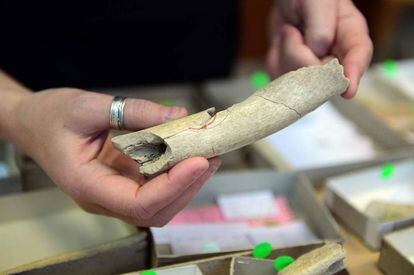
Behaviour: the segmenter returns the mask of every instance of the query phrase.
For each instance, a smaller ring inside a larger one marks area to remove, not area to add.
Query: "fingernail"
[[[215,173],[218,169],[221,164],[221,160],[222,159],[218,158],[214,160],[209,160],[210,165],[208,170],[211,174],[211,175]]]
[[[217,171],[220,165],[219,164],[215,164],[214,166],[213,164],[211,168],[210,166],[209,172],[210,176],[214,175]]]
[[[208,169],[201,169],[197,170],[194,174],[194,181],[201,177]]]
[[[328,52],[331,44],[330,45],[329,41],[319,40],[315,40],[317,41],[310,41],[309,43],[309,47],[312,49],[316,56],[317,56],[320,58],[324,57]]]
[[[183,117],[185,115],[185,111],[184,108],[175,106],[171,107],[167,107],[164,113],[164,122],[165,122],[179,118]]]

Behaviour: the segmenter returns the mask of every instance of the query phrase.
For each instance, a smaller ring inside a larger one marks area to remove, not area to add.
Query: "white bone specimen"
[[[370,202],[366,209],[365,213],[371,218],[377,221],[384,222],[396,220],[414,216],[414,204],[398,203],[391,202],[378,200],[373,200],[375,201]]]
[[[344,77],[343,68],[336,58],[324,65],[306,67],[286,74],[278,78],[259,90],[243,101],[217,113],[214,108],[157,126],[136,132],[115,137],[111,140],[115,148],[128,155],[140,164],[140,172],[146,175],[152,175],[166,170],[182,160],[194,156],[201,156],[207,158],[220,155],[240,148],[265,137],[284,128],[316,108],[334,96],[343,93],[348,85],[348,79]]]
[[[277,274],[282,275],[329,275],[337,273],[345,268],[343,261],[345,257],[345,251],[341,244],[334,243],[328,243],[322,247],[318,248],[307,253],[299,257],[292,263],[286,267],[280,272]]]

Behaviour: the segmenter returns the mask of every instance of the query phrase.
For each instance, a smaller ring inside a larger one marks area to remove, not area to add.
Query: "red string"
[[[217,114],[215,114],[205,125],[197,127],[192,127],[188,129],[194,130],[198,130],[206,128],[214,122],[216,118]]]

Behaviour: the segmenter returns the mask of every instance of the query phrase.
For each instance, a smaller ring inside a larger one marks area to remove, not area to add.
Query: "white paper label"
[[[274,196],[271,190],[263,190],[261,191],[255,191],[247,193],[239,193],[228,195],[222,195],[218,197],[218,204],[221,210],[224,217],[229,220],[248,219],[272,217],[278,215],[279,210],[275,202]]]

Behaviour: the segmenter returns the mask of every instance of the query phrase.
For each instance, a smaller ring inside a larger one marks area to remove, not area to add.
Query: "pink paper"
[[[221,212],[219,207],[216,205],[201,207],[187,208],[178,213],[170,222],[169,225],[185,224],[216,223],[222,223],[230,221],[225,220]],[[293,220],[294,216],[285,197],[275,197],[275,203],[277,207],[278,211],[277,215],[264,218],[243,220],[237,220],[237,222],[246,222],[252,227],[267,225],[270,223],[286,224]],[[231,222],[235,222],[234,220]]]
[[[169,225],[173,225],[191,223],[220,223],[224,222],[222,215],[218,206],[215,205],[211,206],[201,207],[185,209],[180,212],[170,221]]]
[[[271,223],[286,224],[292,221],[294,217],[294,216],[285,197],[275,197],[275,203],[278,209],[278,214],[275,216],[257,219],[252,219],[248,220],[249,225],[253,227],[263,226],[268,225]]]

